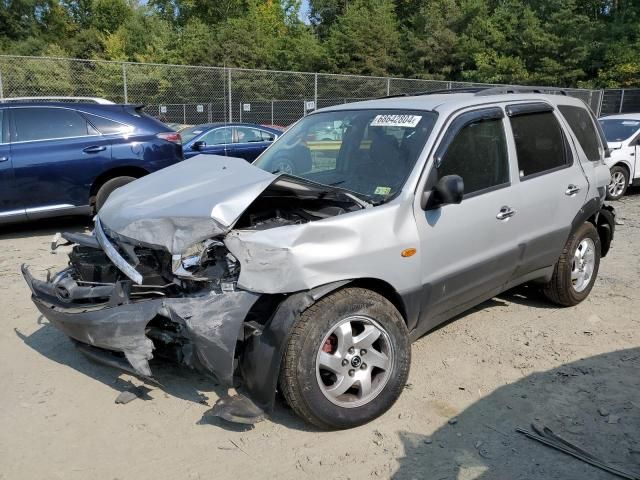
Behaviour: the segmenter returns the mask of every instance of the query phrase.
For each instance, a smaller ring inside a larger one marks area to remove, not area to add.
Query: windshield
[[[603,119],[599,120],[605,135],[607,142],[618,142],[626,140],[640,129],[640,120],[622,119]]]
[[[288,173],[308,180],[349,190],[380,203],[392,197],[399,192],[414,166],[438,116],[435,112],[377,109],[322,112],[305,117],[285,133],[276,143],[257,159],[254,165],[271,173]]]
[[[208,129],[207,127],[201,125],[189,127],[179,131],[183,144],[188,142]]]

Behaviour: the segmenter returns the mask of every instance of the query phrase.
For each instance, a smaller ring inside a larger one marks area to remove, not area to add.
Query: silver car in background
[[[610,177],[596,120],[584,102],[561,95],[483,89],[473,92],[389,98],[331,107],[310,114],[293,126],[251,165],[240,159],[196,157],[143,178],[116,191],[97,215],[93,235],[61,234],[72,247],[69,267],[46,281],[34,279],[25,265],[22,270],[38,309],[88,356],[153,381],[149,359],[164,356],[214,376],[222,385],[236,386],[239,394],[219,400],[213,412],[228,420],[252,423],[272,411],[277,389],[297,414],[320,428],[341,429],[364,424],[389,410],[404,388],[410,368],[411,343],[447,319],[525,281],[539,286],[554,304],[574,306],[588,296],[614,235],[614,211],[603,204]]]

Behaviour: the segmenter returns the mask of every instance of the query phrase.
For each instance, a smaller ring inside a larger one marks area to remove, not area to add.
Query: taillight
[[[175,132],[162,132],[164,133],[160,133],[156,134],[156,137],[176,144],[181,144],[182,142],[181,136],[179,133]]]

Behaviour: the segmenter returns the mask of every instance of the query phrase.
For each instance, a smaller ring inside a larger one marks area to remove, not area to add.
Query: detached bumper
[[[27,268],[23,264],[22,273],[32,292],[32,300],[40,312],[57,328],[71,338],[85,345],[123,354],[133,373],[143,378],[153,380],[148,361],[153,357],[154,344],[146,335],[147,324],[156,316],[166,317],[179,326],[181,333],[190,341],[184,352],[185,364],[212,373],[223,385],[232,385],[236,344],[243,332],[243,323],[249,311],[260,295],[245,291],[217,293],[213,292],[177,298],[155,298],[137,301],[130,300],[123,283],[116,283],[111,290],[103,289],[94,293],[105,301],[98,304],[64,298],[67,292],[71,292],[71,298],[91,299],[91,287],[79,286],[72,281],[66,283],[63,296],[52,282],[34,279]],[[121,361],[105,362],[113,366],[120,366],[125,359]],[[104,356],[95,351],[94,360]]]

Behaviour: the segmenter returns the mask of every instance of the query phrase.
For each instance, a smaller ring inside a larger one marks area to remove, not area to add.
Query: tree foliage
[[[308,22],[299,18],[302,0],[0,0],[0,53],[24,55],[51,55],[83,58],[290,70],[401,76],[459,81],[593,87],[640,87],[640,3],[636,0],[425,0],[310,0]]]

